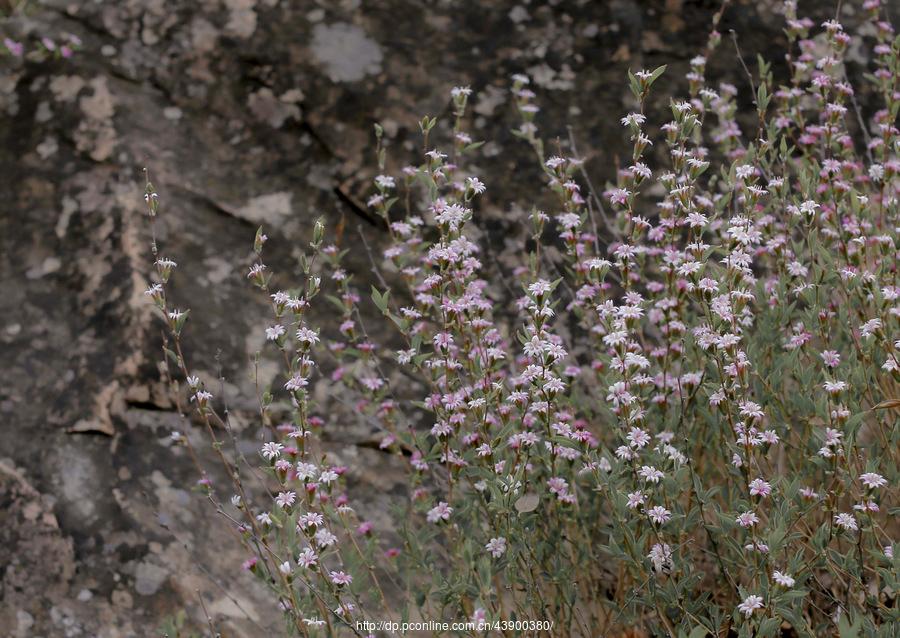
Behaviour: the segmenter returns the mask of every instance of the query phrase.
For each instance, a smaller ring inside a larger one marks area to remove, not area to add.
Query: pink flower
[[[22,57],[24,50],[24,46],[20,43],[13,40],[9,38],[4,38],[4,44],[7,49],[13,56],[18,57]]]
[[[820,355],[825,365],[830,368],[836,368],[840,363],[840,355],[838,352],[829,350],[827,351],[823,351]]]
[[[485,548],[494,558],[498,558],[504,554],[507,548],[506,538],[502,537],[492,538],[485,546]]]
[[[305,529],[311,526],[317,528],[324,524],[324,518],[321,513],[313,512],[309,512],[299,516],[297,522],[298,529]]]
[[[887,484],[887,480],[877,473],[867,472],[859,476],[861,482],[869,489],[875,489],[883,486]]]
[[[646,431],[639,428],[633,427],[630,431],[627,438],[632,447],[640,449],[646,446],[651,440],[650,436]]]
[[[736,521],[740,526],[745,528],[753,526],[759,522],[759,519],[755,512],[751,511],[747,511],[740,514],[736,519]]]
[[[840,431],[832,428],[826,428],[825,437],[825,445],[830,447],[839,446],[843,435]]]
[[[297,557],[297,564],[304,568],[309,569],[314,568],[317,564],[318,558],[314,551],[310,547],[306,547]]]
[[[568,491],[568,482],[561,477],[551,477],[547,482],[549,490],[558,496],[565,495]]]
[[[643,504],[645,499],[644,494],[638,491],[636,492],[628,493],[626,506],[630,509],[634,509]]]
[[[664,475],[664,473],[654,467],[644,465],[637,473],[647,482],[657,484],[660,480]]]
[[[448,503],[442,501],[428,512],[426,517],[428,522],[433,523],[438,523],[441,521],[447,521],[452,513],[454,509],[448,505]]]
[[[662,506],[655,506],[648,510],[647,514],[654,523],[663,524],[669,521],[671,517],[671,512]]]
[[[750,494],[759,496],[763,498],[768,497],[771,493],[772,489],[770,484],[766,481],[758,477],[749,484],[750,490]]]
[[[342,571],[330,571],[330,579],[335,585],[340,586],[349,585],[353,580],[352,576]]]

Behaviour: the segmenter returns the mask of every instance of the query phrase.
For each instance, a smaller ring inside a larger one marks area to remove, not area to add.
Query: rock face
[[[160,378],[161,331],[142,295],[150,269],[149,232],[143,213],[143,167],[148,167],[161,197],[160,246],[180,264],[174,282],[175,298],[193,311],[186,348],[196,368],[209,379],[219,378],[243,442],[253,442],[254,387],[247,360],[263,343],[264,306],[244,278],[255,227],[263,223],[270,238],[270,262],[287,281],[297,269],[293,250],[304,243],[317,216],[345,228],[345,243],[362,231],[377,253],[383,234],[360,207],[374,173],[373,122],[384,124],[392,168],[419,160],[418,120],[425,114],[446,115],[450,87],[470,84],[475,91],[472,136],[489,141],[471,162],[489,188],[476,224],[499,272],[506,269],[524,242],[523,212],[542,201],[528,150],[508,132],[516,123],[507,98],[510,74],[529,73],[544,110],[538,121],[547,139],[566,138],[569,123],[597,184],[612,176],[623,138],[617,118],[630,109],[624,70],[669,64],[653,114],[663,123],[666,93],[683,91],[687,61],[703,46],[715,2],[671,0],[436,2],[334,0],[109,0],[94,2],[44,0],[28,13],[0,22],[2,34],[26,43],[26,58],[0,57],[0,609],[0,628],[10,636],[149,636],[184,610],[188,627],[206,628],[201,599],[218,629],[230,636],[281,632],[280,618],[263,590],[240,570],[241,550],[213,512],[191,489],[198,476],[185,454],[168,444],[170,431],[183,430],[202,448],[205,434],[179,416]],[[375,519],[384,494],[400,489],[380,453],[356,444],[372,434],[348,413],[330,431],[335,454],[356,470],[354,478]],[[777,1],[733,1],[721,27],[739,31],[745,56],[772,50],[781,40]],[[60,39],[65,32],[83,41],[73,57],[36,59],[31,54],[42,36]],[[745,89],[729,46],[710,69]],[[370,270],[364,251],[353,251],[348,265],[365,291]]]

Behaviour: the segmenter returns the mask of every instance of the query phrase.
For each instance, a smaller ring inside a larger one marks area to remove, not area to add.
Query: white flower
[[[312,345],[319,342],[319,338],[318,334],[314,331],[306,327],[302,327],[297,330],[296,336],[297,340],[303,343]]]
[[[756,478],[749,485],[751,495],[757,495],[764,498],[769,496],[771,492],[771,484],[760,478]]]
[[[656,484],[664,476],[663,472],[651,466],[644,465],[637,473],[647,482]]]
[[[632,447],[639,449],[645,447],[650,442],[651,438],[649,434],[646,431],[636,427],[632,427],[627,437],[628,440]]]
[[[325,548],[335,544],[338,540],[336,536],[328,530],[324,528],[319,528],[315,534],[315,538],[316,542],[320,548]]]
[[[753,166],[749,165],[742,165],[737,167],[735,171],[736,175],[739,179],[745,179],[755,174],[756,170]]]
[[[533,295],[537,296],[550,292],[551,286],[549,282],[545,280],[539,280],[532,283],[528,286],[528,292]]]
[[[652,548],[647,558],[650,559],[655,571],[660,572],[666,567],[670,565],[672,554],[670,546],[667,544],[662,544],[656,543]]]
[[[454,509],[448,505],[448,503],[442,501],[428,512],[426,517],[428,522],[433,523],[437,523],[442,520],[448,520]]]
[[[751,527],[760,521],[755,512],[751,511],[747,511],[742,513],[736,518],[736,522],[742,527]]]
[[[298,565],[308,569],[316,566],[318,558],[314,551],[310,547],[306,547],[298,556],[297,561]]]
[[[299,372],[286,382],[284,386],[286,390],[293,392],[300,390],[308,385],[308,378],[303,377]]]
[[[866,322],[859,327],[861,337],[867,338],[873,335],[877,331],[882,328],[882,322],[879,318],[875,318]]]
[[[663,524],[671,518],[671,512],[662,506],[655,506],[646,512],[652,521],[658,524]]]
[[[352,576],[342,571],[330,571],[330,577],[331,581],[336,585],[340,586],[347,585],[353,582]]]
[[[379,175],[375,178],[375,182],[378,187],[383,190],[392,189],[395,187],[395,181],[393,177],[384,175]]]
[[[756,595],[748,595],[738,607],[739,611],[749,618],[754,612],[754,611],[763,607],[763,597]]]
[[[786,587],[793,587],[795,583],[795,579],[788,574],[778,571],[774,571],[772,575],[773,580],[780,585]]]
[[[310,512],[309,513],[303,514],[298,517],[297,525],[299,529],[304,529],[310,526],[320,527],[324,522],[324,518],[320,513]]]
[[[338,474],[332,470],[325,470],[320,474],[319,479],[322,483],[328,484],[338,479]]]
[[[834,524],[848,531],[854,531],[858,530],[858,525],[854,515],[847,513],[840,513],[834,516]]]
[[[300,480],[308,480],[315,479],[318,472],[317,468],[314,464],[302,462],[298,462],[296,468],[297,475]]]
[[[498,558],[504,554],[507,548],[506,540],[503,536],[495,538],[491,538],[489,542],[485,545],[485,549],[495,558]]]
[[[282,508],[287,508],[293,505],[296,500],[296,493],[292,491],[287,491],[283,492],[279,492],[275,499],[276,503]]]
[[[195,401],[202,406],[206,404],[213,397],[212,393],[202,390],[198,390],[191,398],[191,402]]]
[[[646,121],[646,117],[639,113],[632,113],[620,119],[622,126],[639,126]]]
[[[799,211],[808,215],[814,215],[816,211],[820,206],[815,201],[807,200],[800,204]]]
[[[261,455],[270,461],[275,458],[279,457],[284,447],[282,444],[275,442],[269,442],[264,444],[261,450]]]
[[[643,494],[639,491],[635,492],[627,494],[627,502],[626,506],[630,509],[634,509],[643,504],[645,498]]]
[[[480,194],[484,192],[486,188],[485,184],[476,177],[471,177],[466,179],[466,186],[477,194]]]
[[[887,484],[887,480],[877,473],[869,472],[863,474],[859,477],[862,483],[867,487],[871,489],[879,488]]]
[[[265,329],[267,340],[271,341],[275,341],[281,336],[285,334],[285,329],[283,325],[279,324],[276,324],[272,326]]]

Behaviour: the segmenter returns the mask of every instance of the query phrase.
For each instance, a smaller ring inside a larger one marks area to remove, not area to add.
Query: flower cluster
[[[4,36],[0,53],[17,58],[26,58],[38,60],[43,60],[51,58],[60,58],[67,59],[72,57],[82,46],[82,40],[76,35],[67,33],[55,40],[47,36],[41,37],[30,49],[26,50],[26,43]]]
[[[705,66],[720,42],[717,12],[706,51],[692,60],[684,99],[672,100],[662,122],[648,99],[665,68],[628,74],[635,108],[620,120],[631,143],[631,156],[604,190],[595,190],[574,148],[547,157],[538,125],[537,97],[526,75],[514,76],[512,92],[521,123],[515,132],[539,157],[554,211],[532,210],[524,222],[531,241],[518,269],[500,275],[513,293],[509,300],[493,289],[480,242],[468,235],[486,187],[467,158],[480,146],[464,128],[470,88],[458,87],[451,93],[452,125],[442,129],[433,117],[420,122],[426,150],[420,164],[389,174],[381,127],[376,127],[378,174],[368,206],[387,228],[388,246],[377,256],[362,237],[379,284],[364,301],[342,259],[348,250],[316,223],[298,288],[275,288],[276,275],[261,261],[266,235],[258,231],[247,277],[271,303],[265,348],[283,364],[281,378],[260,396],[262,485],[256,491],[242,484],[238,458],[225,455],[214,426],[231,432],[210,391],[188,367],[179,343],[189,312],[170,307],[166,290],[177,263],[154,252],[157,281],[146,290],[170,329],[172,359],[235,487],[229,519],[251,555],[245,566],[273,588],[293,632],[306,636],[312,626],[352,634],[355,621],[396,615],[476,619],[554,618],[559,635],[602,635],[639,625],[654,635],[776,636],[788,626],[799,635],[854,631],[887,636],[896,622],[897,565],[893,554],[900,427],[900,286],[897,275],[900,181],[900,45],[877,0],[866,1],[867,20],[856,37],[832,19],[818,28],[785,2],[789,73],[780,86],[764,62],[753,81],[756,113],[746,122],[733,85],[709,86]],[[384,539],[350,507],[345,468],[321,451],[321,416],[349,399],[353,410],[381,431],[379,448],[408,467],[408,491]],[[854,36],[873,50],[869,89],[884,105],[865,121],[845,71],[844,57]],[[393,330],[392,356],[370,338],[364,322],[374,307]],[[339,316],[333,327],[314,326],[308,311],[325,288]],[[335,387],[324,403],[314,401],[310,384],[324,375]],[[158,216],[158,197],[148,181],[146,199],[151,220]],[[207,478],[207,496],[219,503]]]

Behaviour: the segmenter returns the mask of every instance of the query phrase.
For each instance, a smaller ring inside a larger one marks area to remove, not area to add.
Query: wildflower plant
[[[231,428],[217,400],[188,364],[180,341],[190,312],[171,307],[167,293],[177,264],[153,248],[157,278],[147,291],[169,329],[166,369],[205,427],[233,488],[230,501],[207,479],[204,490],[249,552],[245,567],[273,590],[292,635],[364,635],[360,622],[375,619],[484,622],[463,635],[543,629],[554,635],[600,636],[630,628],[672,636],[897,635],[897,494],[900,409],[900,286],[898,282],[900,45],[877,0],[867,0],[863,34],[875,53],[866,82],[882,104],[866,122],[843,65],[850,37],[834,19],[817,27],[785,2],[789,76],[778,84],[765,61],[751,78],[756,110],[749,127],[741,125],[735,86],[709,86],[704,67],[721,42],[716,14],[707,49],[691,61],[687,96],[670,101],[671,118],[654,127],[647,101],[664,68],[628,73],[635,109],[621,119],[633,153],[614,181],[598,192],[579,158],[546,154],[529,77],[516,75],[511,82],[522,144],[537,156],[555,205],[551,214],[534,209],[524,221],[533,242],[515,273],[514,318],[496,311],[506,300],[490,295],[481,246],[466,234],[486,185],[465,166],[478,145],[465,129],[469,88],[454,88],[449,139],[439,139],[436,119],[421,120],[424,153],[419,163],[390,176],[380,127],[376,127],[378,174],[368,206],[385,223],[391,244],[372,264],[379,285],[362,292],[342,262],[348,250],[330,241],[320,221],[300,262],[304,278],[291,286],[264,264],[264,230],[257,231],[248,279],[270,303],[265,345],[283,362],[280,380],[259,394],[259,427],[268,434],[256,460],[227,452]],[[357,514],[346,491],[346,470],[323,454],[319,438],[329,406],[313,400],[310,382],[325,369],[382,435],[380,447],[408,467],[408,491],[385,541]],[[370,340],[363,318],[371,315],[371,304],[395,332],[396,353]],[[334,331],[312,324],[309,308],[330,303],[340,317]],[[159,198],[148,178],[146,198],[150,220],[158,217]],[[561,248],[558,264],[541,248],[546,242]],[[550,627],[516,624],[552,620]]]

